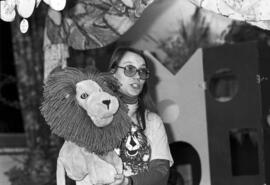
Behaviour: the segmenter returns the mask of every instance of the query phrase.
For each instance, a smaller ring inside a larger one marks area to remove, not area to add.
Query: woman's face
[[[141,79],[137,71],[134,76],[130,77],[126,76],[124,73],[124,69],[118,67],[114,75],[119,81],[121,83],[120,92],[121,92],[129,96],[138,96],[141,92],[143,88],[145,82],[146,81]],[[127,51],[119,62],[118,65],[118,66],[125,67],[128,65],[132,65],[138,69],[142,68],[146,68],[146,65],[144,59],[139,55],[135,53],[128,51]]]

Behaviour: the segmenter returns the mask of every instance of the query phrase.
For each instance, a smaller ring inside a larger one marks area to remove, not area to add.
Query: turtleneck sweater
[[[138,102],[138,96],[129,96],[125,94],[121,93],[120,94],[120,99],[126,104],[137,104]]]

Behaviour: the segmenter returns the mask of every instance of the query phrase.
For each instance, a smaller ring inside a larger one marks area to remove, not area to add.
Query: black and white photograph
[[[0,0],[0,185],[270,185],[270,0]]]

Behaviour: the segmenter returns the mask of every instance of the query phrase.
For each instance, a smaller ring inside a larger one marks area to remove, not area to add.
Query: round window
[[[225,68],[226,69],[221,69],[215,72],[210,78],[208,85],[209,91],[211,95],[212,95],[214,99],[220,102],[227,102],[233,99],[237,93],[238,89],[238,80],[235,74],[229,69]]]

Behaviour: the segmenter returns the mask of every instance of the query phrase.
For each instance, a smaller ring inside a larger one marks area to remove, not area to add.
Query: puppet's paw
[[[104,165],[100,166],[98,166],[102,164],[100,164],[96,166],[98,170],[96,172],[96,176],[97,182],[95,183],[105,184],[109,184],[114,182],[115,181],[115,177],[117,173],[115,168],[110,164],[108,163],[104,163]]]
[[[118,152],[112,151],[109,152],[105,155],[99,157],[101,158],[105,161],[109,163],[113,166],[114,166],[115,169],[118,174],[122,174],[123,172],[123,166],[122,161],[118,154],[116,153]]]
[[[88,176],[87,176],[92,184],[109,184],[113,182],[114,182],[114,178],[117,173],[117,172],[113,165],[109,163],[103,159],[93,153],[85,152],[84,155],[85,155],[88,171]]]

